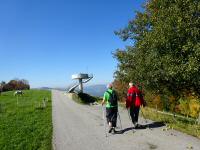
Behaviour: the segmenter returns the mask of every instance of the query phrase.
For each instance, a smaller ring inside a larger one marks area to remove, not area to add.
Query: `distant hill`
[[[52,90],[54,88],[46,87],[40,87],[38,88],[30,88],[33,89],[46,90]]]
[[[58,88],[44,87],[40,87],[38,88],[30,88],[33,89],[46,90],[55,90],[66,91],[66,88]]]
[[[94,96],[103,97],[103,95],[106,90],[107,89],[105,84],[97,84],[99,85],[95,85],[85,86],[84,89],[84,93],[90,94],[90,95]]]
[[[106,85],[104,84],[95,84],[97,85],[84,86],[84,93],[86,93],[90,95],[99,97],[103,97],[104,92],[107,90]],[[36,89],[48,90],[52,90],[53,89],[63,91],[68,91],[66,90],[70,87],[66,88],[55,88],[45,87],[41,87]]]

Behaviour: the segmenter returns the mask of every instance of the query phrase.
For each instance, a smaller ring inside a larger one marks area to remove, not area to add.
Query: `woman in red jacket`
[[[133,84],[131,81],[129,84],[129,88],[127,93],[126,106],[127,109],[130,109],[130,114],[134,128],[138,127],[138,119],[140,107],[142,104],[144,107],[145,102],[144,104],[144,100],[142,94],[142,93],[138,88],[137,86],[133,85]]]

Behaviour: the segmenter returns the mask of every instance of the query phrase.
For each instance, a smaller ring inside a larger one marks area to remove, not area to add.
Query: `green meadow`
[[[13,96],[14,91],[9,92],[5,92],[0,95],[0,150],[48,150],[52,149],[52,115],[51,96],[51,92],[44,90],[29,90],[25,91],[23,96]]]

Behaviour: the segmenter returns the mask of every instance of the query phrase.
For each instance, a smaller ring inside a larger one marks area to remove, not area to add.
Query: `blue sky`
[[[113,74],[117,66],[117,62],[113,57],[111,53],[115,51],[118,48],[123,48],[130,43],[126,42],[122,42],[114,33],[114,31],[126,26],[129,20],[133,19],[135,10],[141,10],[141,5],[145,0],[60,0],[0,0],[0,54],[1,58],[0,73],[0,81],[8,81],[15,78],[23,79],[27,79],[32,87],[40,87],[44,86],[55,87],[64,87],[73,82],[71,79],[71,75],[75,73],[84,72],[93,73],[94,77],[90,84],[101,84],[111,82],[113,79]]]

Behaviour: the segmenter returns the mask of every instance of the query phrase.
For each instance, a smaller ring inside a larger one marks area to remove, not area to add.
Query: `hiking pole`
[[[106,126],[106,122],[105,117],[104,108],[102,104],[102,111],[103,115],[102,113],[103,117],[102,116],[104,123],[104,129],[105,135],[107,138]]]
[[[127,107],[127,111],[130,121],[132,122],[130,115],[130,108],[128,109]]]
[[[118,111],[118,116],[120,123],[120,127],[122,131],[122,125],[120,115]]]
[[[144,108],[141,108],[141,112],[144,119],[145,119],[145,123],[146,123],[148,128],[150,129],[148,123],[147,125],[148,122],[144,114],[142,109]]]
[[[141,113],[144,119],[145,119],[145,123],[147,123],[147,120],[142,110],[144,108],[141,108]]]

